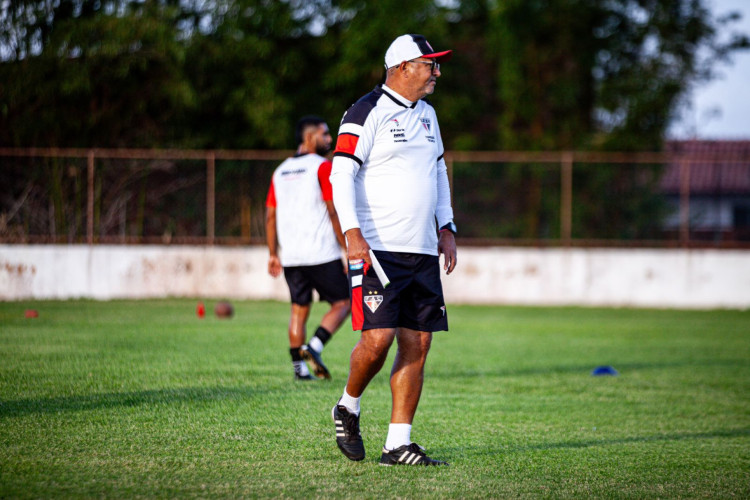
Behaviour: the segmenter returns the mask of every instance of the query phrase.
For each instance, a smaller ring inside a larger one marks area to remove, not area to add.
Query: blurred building
[[[691,160],[689,176],[689,215],[691,239],[706,240],[721,240],[750,241],[750,141],[691,140],[689,141],[667,141],[666,146],[667,152],[688,156]],[[661,180],[661,190],[667,198],[671,209],[670,214],[665,221],[665,229],[678,231],[680,226],[681,167],[680,163],[669,163]]]

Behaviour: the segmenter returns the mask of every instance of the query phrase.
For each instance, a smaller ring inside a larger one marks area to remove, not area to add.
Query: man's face
[[[413,66],[412,70],[416,76],[414,82],[416,87],[418,87],[419,93],[423,95],[431,95],[435,90],[437,78],[441,75],[440,70],[437,66],[433,69],[433,60],[426,58],[420,58],[410,61],[412,67]]]
[[[315,143],[315,149],[317,154],[324,156],[330,151],[332,142],[332,137],[329,130],[327,124],[320,124],[315,130],[313,136]]]

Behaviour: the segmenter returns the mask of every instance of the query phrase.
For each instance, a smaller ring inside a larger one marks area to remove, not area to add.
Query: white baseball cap
[[[390,68],[398,65],[402,62],[421,57],[434,59],[440,63],[450,60],[452,56],[452,50],[436,52],[427,41],[424,36],[416,34],[408,34],[397,37],[392,43],[386,52],[385,57],[385,67]]]

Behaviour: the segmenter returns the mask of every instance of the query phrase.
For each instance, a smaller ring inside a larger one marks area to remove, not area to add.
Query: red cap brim
[[[446,51],[438,52],[430,54],[425,54],[419,57],[430,58],[434,58],[437,62],[441,63],[449,61],[452,57],[452,50],[448,50]]]

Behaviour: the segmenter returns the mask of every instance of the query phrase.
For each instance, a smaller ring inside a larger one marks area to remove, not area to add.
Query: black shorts
[[[352,289],[352,324],[354,330],[363,330],[400,327],[429,332],[448,330],[448,324],[440,276],[440,265],[438,256],[408,253],[373,251],[391,283],[384,290],[373,268],[365,263],[349,262],[349,278]]]
[[[292,304],[309,305],[312,301],[312,290],[316,289],[322,301],[332,303],[342,300],[349,299],[349,292],[347,279],[343,267],[342,261],[338,259],[327,263],[309,266],[292,266],[283,268],[285,278],[289,287]]]

